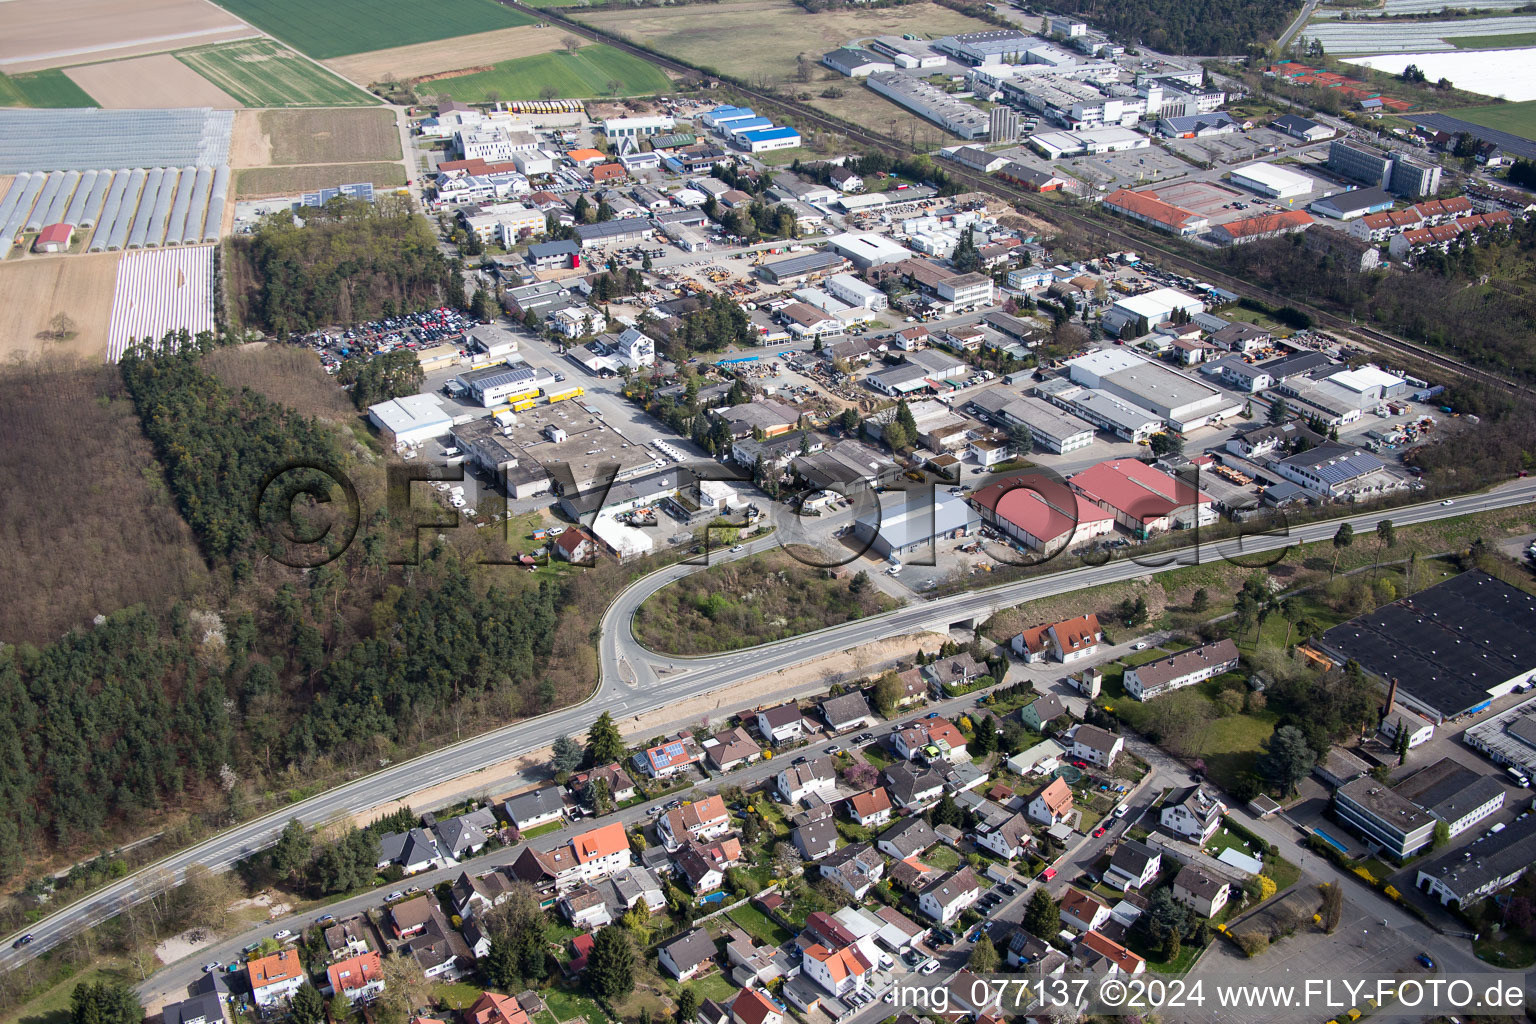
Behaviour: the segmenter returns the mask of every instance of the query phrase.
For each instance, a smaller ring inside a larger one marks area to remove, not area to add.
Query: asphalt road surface
[[[697,659],[670,658],[647,651],[636,642],[628,625],[644,597],[664,583],[657,578],[696,571],[698,567],[672,567],[639,581],[617,596],[602,620],[600,687],[585,703],[493,731],[382,770],[230,830],[150,866],[157,873],[168,871],[179,877],[194,862],[220,871],[274,841],[291,816],[313,826],[342,814],[351,816],[431,786],[467,777],[524,752],[544,747],[555,735],[584,733],[598,707],[620,718],[662,708],[769,673],[873,641],[983,619],[999,609],[1094,586],[1143,577],[1189,564],[1277,550],[1295,543],[1331,539],[1341,519],[1299,526],[1284,536],[1249,536],[1186,549],[1183,558],[1165,552],[1169,563],[1159,568],[1123,560],[947,597],[745,651]],[[0,969],[8,969],[55,946],[82,929],[102,921],[142,898],[137,890],[149,867],[58,910],[29,929],[35,942],[20,949],[10,949],[11,935],[0,953]],[[1512,481],[1484,493],[1456,499],[1454,506],[1432,503],[1348,518],[1358,535],[1384,517],[1401,526],[1526,503],[1536,497],[1536,479]],[[741,557],[779,543],[772,534],[724,557]]]

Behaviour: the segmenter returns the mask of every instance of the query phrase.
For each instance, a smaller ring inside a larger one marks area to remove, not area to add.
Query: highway
[[[1297,543],[1331,539],[1341,522],[1350,522],[1357,534],[1372,530],[1381,517],[1401,526],[1527,503],[1536,497],[1536,480],[1522,478],[1447,505],[1430,503],[1296,527],[1288,536],[1250,536],[1162,553],[1167,562],[1159,569],[1125,559],[943,598],[748,650],[701,658],[666,657],[646,650],[634,639],[627,623],[647,595],[699,566],[673,566],[636,582],[617,596],[602,619],[599,687],[585,703],[489,732],[382,770],[244,824],[166,858],[51,914],[29,928],[35,942],[18,950],[9,946],[18,933],[6,937],[0,969],[9,969],[139,900],[138,885],[152,872],[181,874],[194,862],[218,870],[271,843],[291,816],[313,826],[340,815],[358,814],[429,787],[466,778],[517,755],[544,747],[560,734],[582,734],[601,708],[619,720],[668,706],[864,643],[986,618],[996,610],[1089,587],[1144,577],[1185,565],[1276,550]],[[764,550],[780,542],[774,534],[744,545],[744,551],[711,553],[711,561]]]

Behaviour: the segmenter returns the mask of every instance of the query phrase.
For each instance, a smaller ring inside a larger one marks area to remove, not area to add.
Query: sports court
[[[1226,205],[1236,200],[1252,200],[1252,195],[1221,185],[1205,181],[1188,181],[1154,187],[1159,199],[1199,214],[1208,216],[1220,213]]]

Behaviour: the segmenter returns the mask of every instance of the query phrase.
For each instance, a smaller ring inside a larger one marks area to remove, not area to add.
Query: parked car
[[[925,975],[930,975],[937,971],[939,967],[938,961],[931,959],[919,969],[919,973]]]
[[[404,898],[404,893],[401,891],[394,891],[386,896],[385,903],[393,902]]]
[[[288,929],[281,929],[274,933],[273,938],[278,941],[284,941],[293,938],[293,932]]]
[[[322,925],[331,924],[336,920],[334,915],[330,914],[326,914],[316,918],[316,923]]]
[[[202,966],[203,973],[211,973],[219,970],[222,965],[217,961],[207,963]]]
[[[1419,963],[1427,969],[1435,969],[1435,963],[1431,957],[1426,952],[1421,952],[1416,958]]]

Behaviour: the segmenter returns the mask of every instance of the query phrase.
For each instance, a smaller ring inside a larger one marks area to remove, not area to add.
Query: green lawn
[[[504,61],[488,71],[442,79],[433,83],[433,89],[462,102],[487,102],[493,92],[502,100],[537,99],[550,87],[562,98],[586,98],[610,95],[638,95],[667,91],[671,82],[658,67],[604,44],[582,47],[573,54],[563,50]],[[609,86],[610,81],[620,83],[616,94]]]
[[[1503,35],[1449,37],[1445,39],[1458,49],[1510,49],[1536,46],[1536,33],[1514,33]]]
[[[751,904],[745,904],[727,913],[726,917],[741,927],[760,941],[777,946],[787,941],[792,937],[784,928],[773,921]]]
[[[542,992],[543,999],[550,1010],[561,1024],[579,1017],[585,1017],[590,1024],[602,1024],[609,1018],[592,999],[582,994],[563,989],[550,989]]]
[[[689,981],[685,986],[691,989],[701,1002],[707,999],[713,999],[719,1002],[728,1002],[739,989],[726,976],[716,970],[706,976]],[[673,979],[668,979],[670,987],[679,992],[683,986],[677,984]]]
[[[947,845],[940,843],[931,848],[928,852],[918,859],[939,871],[948,871],[957,868],[960,864],[960,856],[958,852]]]
[[[544,835],[552,833],[565,827],[565,821],[562,819],[543,824],[521,834],[522,840],[525,841]]]
[[[70,974],[21,1005],[0,1009],[0,1023],[9,1024],[20,1022],[27,1024],[70,1024],[70,997],[77,984],[104,981],[133,983],[135,979],[124,967],[108,966],[91,968],[75,974]]]
[[[433,996],[440,1005],[457,1010],[462,1010],[474,1004],[480,997],[484,990],[481,986],[463,982],[435,984],[431,990]]]
[[[374,105],[379,100],[354,87],[283,45],[264,38],[217,44],[176,52],[177,59],[245,105],[255,107]]]
[[[1486,939],[1474,943],[1474,953],[1481,960],[1504,968],[1519,969],[1527,968],[1536,962],[1536,941],[1523,939],[1506,932],[1502,939]]]
[[[11,107],[62,108],[75,107],[98,107],[98,103],[59,69],[51,69],[43,71],[8,75],[0,73],[0,106]]]
[[[491,0],[437,0],[429,5],[412,0],[334,0],[318,5],[305,0],[219,0],[219,4],[252,24],[318,60],[416,43],[440,40],[531,23],[531,18]]]
[[[1454,116],[1475,124],[1504,131],[1529,139],[1536,139],[1536,101],[1525,101],[1456,110]]]

